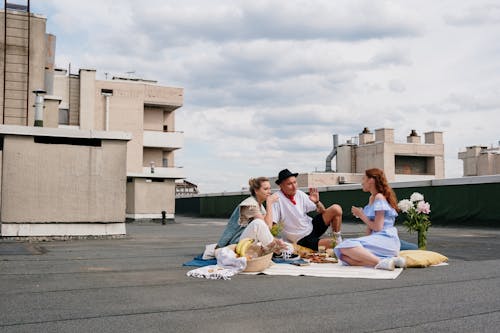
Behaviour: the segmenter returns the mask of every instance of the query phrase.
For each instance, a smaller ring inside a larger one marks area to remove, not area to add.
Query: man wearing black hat
[[[317,188],[309,188],[309,195],[298,189],[296,177],[299,173],[292,173],[288,169],[280,170],[276,184],[280,186],[280,191],[278,191],[279,201],[273,204],[273,219],[276,223],[280,221],[284,221],[283,235],[290,241],[317,251],[320,244],[326,248],[332,248],[332,243],[331,239],[319,239],[331,225],[336,243],[340,243],[342,239],[340,232],[342,217],[342,209],[337,203],[327,208],[320,202]],[[318,214],[313,218],[306,214],[317,209]]]

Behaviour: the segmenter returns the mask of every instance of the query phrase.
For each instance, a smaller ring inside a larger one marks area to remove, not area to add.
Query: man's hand
[[[316,205],[319,201],[319,193],[317,189],[318,188],[310,188],[309,191],[309,199],[315,203]]]

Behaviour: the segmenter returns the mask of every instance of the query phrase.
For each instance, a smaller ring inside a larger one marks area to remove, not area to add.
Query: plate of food
[[[303,256],[303,259],[305,259],[313,263],[336,263],[338,262],[337,258],[331,257],[329,257],[326,253],[322,253],[314,252]]]

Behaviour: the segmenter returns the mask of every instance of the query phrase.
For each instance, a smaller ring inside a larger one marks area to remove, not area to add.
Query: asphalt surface
[[[449,266],[404,270],[396,280],[385,280],[249,275],[238,275],[229,281],[188,278],[185,273],[192,268],[181,265],[203,251],[204,245],[216,241],[224,228],[226,220],[177,217],[176,223],[164,225],[157,223],[127,223],[127,238],[120,239],[73,240],[23,243],[0,239],[0,332],[499,332],[500,321],[500,229],[452,228],[431,227],[428,239],[428,248],[450,257]],[[359,224],[344,223],[344,237],[362,235],[363,229]],[[409,235],[400,228],[401,238],[415,242],[417,235]]]

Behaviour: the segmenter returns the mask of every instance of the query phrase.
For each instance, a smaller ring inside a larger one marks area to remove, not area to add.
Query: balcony
[[[180,179],[185,178],[184,171],[183,167],[154,167],[154,173],[151,173],[151,167],[143,167],[142,173],[127,173],[127,177],[148,178],[159,178]]]
[[[166,150],[174,150],[183,148],[184,142],[184,137],[183,132],[172,132],[150,131],[143,131],[143,146],[151,148],[162,148]]]
[[[156,85],[147,84],[145,87],[145,105],[158,106],[168,110],[173,111],[183,105],[183,88],[168,87],[164,87]]]

